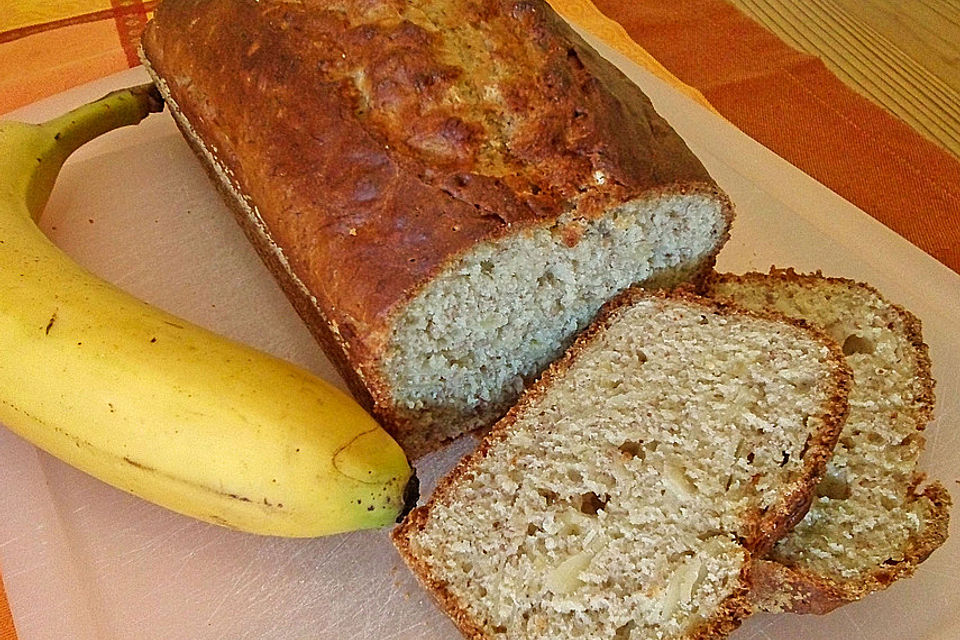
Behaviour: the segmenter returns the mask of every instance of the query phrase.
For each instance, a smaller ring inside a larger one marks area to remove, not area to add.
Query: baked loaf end
[[[414,510],[392,536],[400,554],[469,638],[551,639],[555,638],[660,639],[720,638],[736,627],[752,606],[748,599],[752,558],[761,556],[803,515],[842,425],[850,376],[838,348],[829,339],[804,327],[689,296],[643,293],[632,288],[613,302],[569,350],[440,484],[427,504]]]
[[[635,85],[599,57],[541,0],[334,0],[297,3],[262,0],[165,0],[142,38],[142,55],[184,133],[296,307],[358,396],[414,456],[464,431],[489,424],[505,412],[525,384],[558,355],[607,299],[634,282],[669,285],[693,277],[709,266],[728,234],[732,208],[698,161]]]
[[[751,309],[776,311],[805,321],[826,331],[840,344],[854,375],[847,421],[809,513],[790,535],[781,540],[755,571],[754,598],[765,610],[823,614],[845,603],[853,601],[908,575],[947,539],[950,496],[937,481],[926,485],[916,466],[924,441],[922,432],[933,413],[934,393],[927,348],[922,339],[920,321],[906,310],[888,302],[872,287],[849,280],[775,269],[768,274],[714,275],[704,288],[711,297],[729,300]]]

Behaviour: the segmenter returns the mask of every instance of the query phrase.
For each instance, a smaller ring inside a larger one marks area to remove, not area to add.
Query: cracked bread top
[[[382,348],[391,311],[455,256],[478,242],[568,214],[585,219],[652,190],[716,190],[706,171],[635,85],[593,52],[546,4],[537,0],[420,1],[356,0],[290,2],[241,0],[169,0],[160,6],[143,39],[143,53],[226,178],[246,197],[297,275],[344,340],[351,361]],[[575,226],[565,238],[577,242]]]

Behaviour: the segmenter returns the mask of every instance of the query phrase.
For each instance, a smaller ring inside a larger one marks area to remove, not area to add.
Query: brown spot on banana
[[[171,480],[181,483],[189,483],[189,481],[177,476],[163,471],[127,456],[122,457],[123,462],[137,469],[159,475]],[[242,502],[251,503],[255,502],[250,498],[236,493],[225,491],[218,491],[206,485],[195,485],[212,493]],[[280,503],[275,505],[265,498],[262,503],[266,506],[276,508],[282,508],[284,504]]]
[[[339,460],[339,455],[353,445],[356,441],[369,434],[377,431],[380,427],[374,427],[356,435],[348,441],[338,447],[333,453],[332,457],[334,468],[343,475],[359,482],[370,483],[370,481],[366,479],[352,475],[340,467]]]
[[[153,467],[149,466],[125,456],[121,459],[126,463],[138,469],[153,472],[158,471]]]
[[[49,335],[52,328],[57,318],[57,311],[55,310],[51,316],[45,328],[45,335]]]

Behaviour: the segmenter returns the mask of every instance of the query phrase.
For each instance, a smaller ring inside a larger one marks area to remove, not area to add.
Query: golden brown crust
[[[902,560],[885,564],[854,580],[837,580],[799,566],[788,566],[780,562],[763,559],[754,562],[750,572],[752,591],[750,599],[765,610],[809,614],[826,614],[843,605],[859,600],[873,592],[885,589],[897,580],[911,576],[922,562],[945,541],[948,535],[950,496],[942,485],[934,483],[925,487],[921,496],[912,496],[914,500],[922,498],[929,500],[932,505],[925,526],[918,535],[910,538],[906,543]]]
[[[672,291],[647,291],[634,287],[623,292],[605,305],[589,327],[582,332],[563,356],[552,364],[535,384],[526,390],[520,399],[501,421],[495,424],[473,452],[465,456],[439,483],[427,503],[413,510],[403,522],[391,532],[391,537],[402,558],[467,637],[481,640],[487,637],[468,614],[467,610],[435,575],[429,565],[412,551],[409,541],[413,532],[422,528],[435,504],[443,502],[456,484],[488,455],[495,444],[507,436],[516,420],[557,380],[564,376],[582,354],[616,319],[622,310],[643,299],[678,300],[701,306],[710,313],[747,316],[776,321],[802,329],[830,350],[831,394],[820,427],[808,440],[803,466],[792,486],[786,489],[780,502],[762,513],[745,514],[740,539],[749,559],[762,556],[804,516],[841,431],[848,410],[846,398],[853,377],[838,346],[824,334],[801,321],[774,313],[755,313],[726,302],[707,299],[694,294],[691,287],[681,287]],[[747,562],[742,574],[743,586],[722,602],[715,615],[690,632],[686,640],[704,640],[727,637],[755,609],[749,587],[752,579],[751,562]]]
[[[245,235],[269,270],[275,274],[288,272],[288,266],[272,240],[255,221],[256,214],[251,204],[231,181],[224,179],[224,168],[211,158],[208,150],[181,112],[179,106],[169,93],[165,83],[156,73],[145,58],[144,65],[165,98],[175,122],[191,149],[201,161],[201,165],[227,205],[234,215]],[[290,275],[277,280],[285,294],[348,386],[355,399],[369,412],[374,411],[374,401],[371,392],[360,373],[348,359],[343,336],[334,331],[313,298],[296,277]]]
[[[758,560],[751,571],[752,591],[751,597],[763,610],[810,614],[825,614],[843,605],[860,599],[872,592],[884,589],[897,580],[912,575],[920,563],[945,542],[948,535],[950,495],[941,484],[934,482],[918,491],[909,491],[907,502],[926,499],[930,505],[923,528],[905,542],[902,560],[883,564],[853,579],[839,580],[834,577],[817,573],[800,566],[790,566],[771,560]],[[862,289],[882,300],[900,317],[904,331],[914,352],[920,389],[915,398],[917,431],[922,432],[932,418],[935,404],[934,384],[928,347],[923,340],[921,322],[915,315],[900,306],[887,302],[881,293],[871,285],[845,278],[824,276],[820,271],[808,274],[797,273],[793,268],[782,269],[771,266],[769,273],[751,272],[740,275],[714,273],[705,278],[698,287],[701,292],[708,292],[713,284],[729,283],[765,284],[774,278],[804,287],[812,287],[827,283]],[[923,477],[918,474],[913,483],[918,489],[923,482]]]
[[[464,636],[472,640],[484,640],[487,636],[468,613],[466,606],[461,604],[458,599],[447,587],[445,582],[436,578],[430,566],[410,550],[409,532],[423,527],[429,512],[429,505],[433,503],[433,497],[427,505],[415,508],[398,527],[391,532],[391,538],[402,558],[421,583],[433,596],[442,609],[456,625]],[[447,478],[451,477],[456,470],[460,468],[466,458],[464,458]]]
[[[173,107],[181,128],[214,179],[226,193],[243,227],[299,312],[360,399],[399,440],[413,425],[396,410],[378,365],[395,314],[426,282],[479,242],[505,236],[532,225],[552,225],[562,215],[586,220],[626,201],[677,193],[703,194],[719,202],[726,220],[714,252],[703,261],[710,264],[728,235],[733,208],[683,142],[655,112],[648,99],[614,67],[601,59],[541,0],[485,0],[459,4],[425,1],[414,8],[391,0],[289,3],[242,0],[168,0],[159,7],[142,40],[143,59]],[[484,27],[487,39],[498,47],[461,41],[445,20]],[[469,67],[488,49],[496,53],[481,70]],[[488,88],[473,86],[470,78],[498,75]]]

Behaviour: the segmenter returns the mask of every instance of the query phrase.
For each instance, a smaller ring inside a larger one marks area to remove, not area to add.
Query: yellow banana
[[[116,92],[41,125],[0,121],[0,423],[62,460],[110,484],[178,512],[240,530],[264,534],[302,537],[384,526],[400,517],[416,499],[417,482],[404,454],[392,438],[347,395],[300,368],[217,335],[146,304],[84,270],[53,245],[36,224],[64,160],[83,143],[107,131],[138,122],[163,104],[149,85]]]

